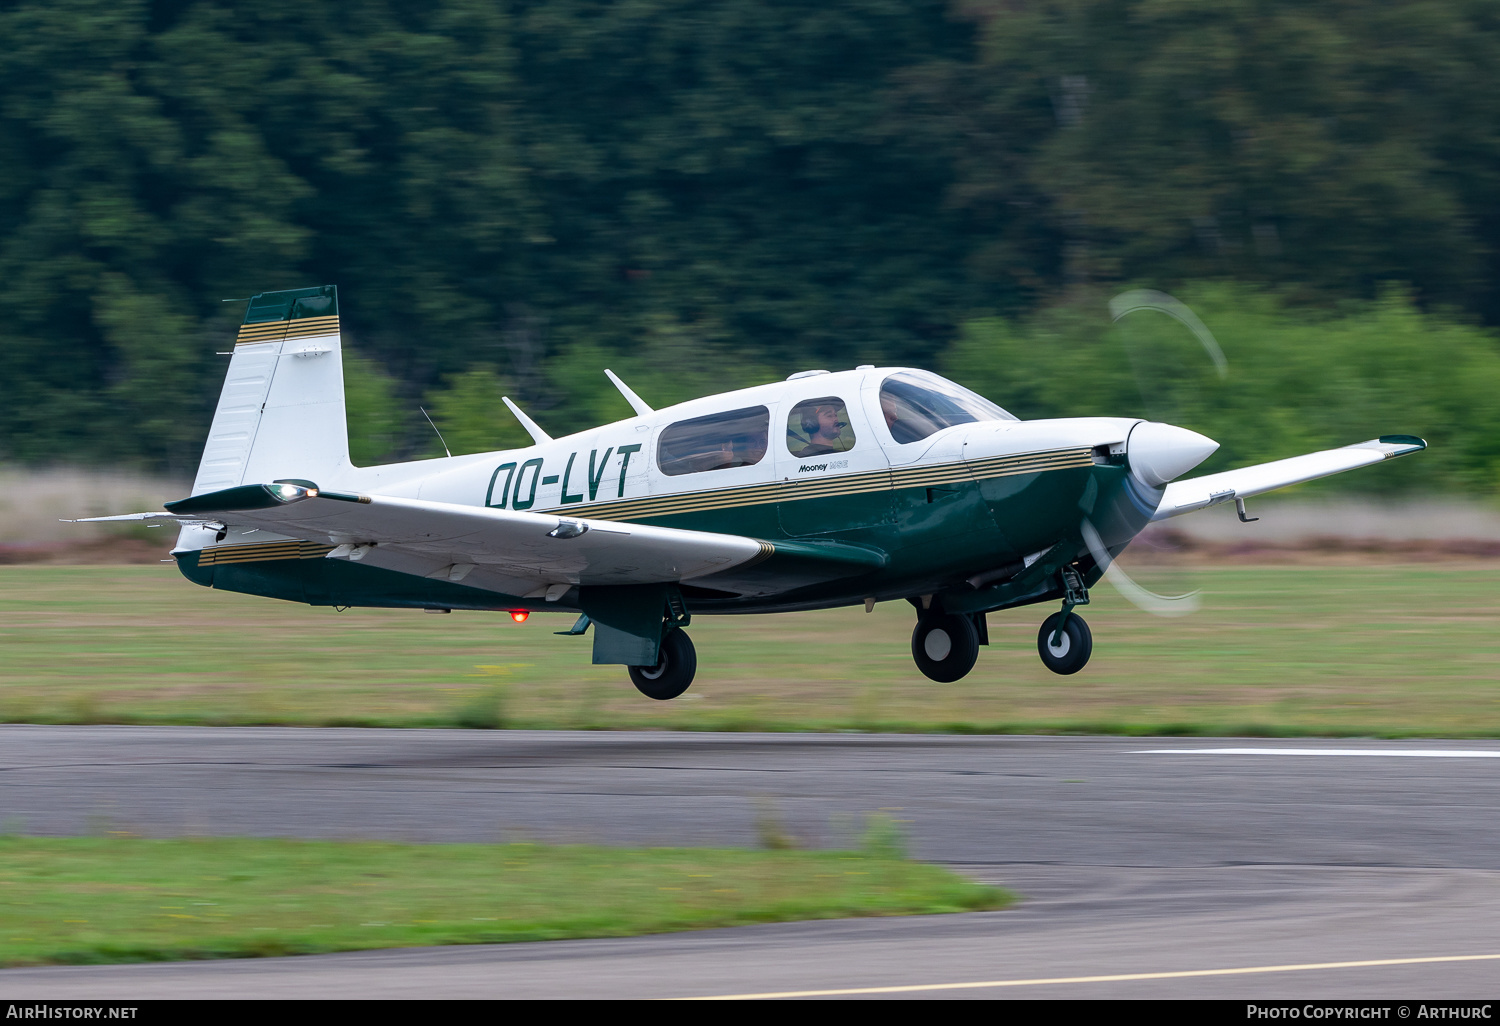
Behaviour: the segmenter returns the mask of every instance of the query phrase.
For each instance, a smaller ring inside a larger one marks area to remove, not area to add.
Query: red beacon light
[[[513,621],[517,623],[523,623],[529,618],[529,611],[525,610],[510,610],[509,614]]]

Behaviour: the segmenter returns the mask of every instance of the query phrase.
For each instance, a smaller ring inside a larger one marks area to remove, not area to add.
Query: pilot
[[[883,416],[894,441],[901,444],[919,440],[937,428],[930,428],[925,432],[917,429],[913,422],[920,424],[920,418],[912,418],[910,407],[904,411],[909,415],[907,420],[901,420],[902,406],[896,397],[882,393],[881,404]]]
[[[844,411],[842,405],[824,404],[801,411],[801,427],[808,436],[808,445],[792,453],[796,458],[805,458],[825,454],[845,451],[847,447],[842,438],[842,430],[849,425],[843,416]]]

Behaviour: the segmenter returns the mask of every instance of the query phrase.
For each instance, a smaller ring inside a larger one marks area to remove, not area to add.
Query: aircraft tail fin
[[[337,293],[334,285],[259,294],[250,298],[191,494],[196,495],[248,483],[264,483],[287,478],[309,479],[321,485],[342,476],[350,466],[344,392]]]

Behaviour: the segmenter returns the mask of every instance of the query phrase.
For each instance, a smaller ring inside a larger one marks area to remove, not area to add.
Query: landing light
[[[581,536],[589,530],[589,525],[583,521],[561,518],[556,528],[548,532],[548,536],[560,539],[573,539]]]
[[[525,610],[510,610],[509,614],[514,622],[519,623],[525,622],[529,616],[529,611]]]

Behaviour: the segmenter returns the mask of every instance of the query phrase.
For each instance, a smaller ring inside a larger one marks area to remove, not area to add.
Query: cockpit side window
[[[841,398],[829,396],[799,402],[789,413],[787,425],[787,446],[791,456],[805,458],[850,450],[855,445],[855,434],[851,426],[847,406]]]
[[[657,460],[661,473],[672,476],[755,465],[763,459],[767,451],[769,432],[769,409],[763,405],[677,422],[664,429],[658,443]]]
[[[902,444],[921,440],[942,429],[956,425],[984,421],[1015,421],[1015,417],[976,393],[936,375],[922,372],[905,371],[892,374],[881,384],[880,401],[884,419],[894,441]]]

